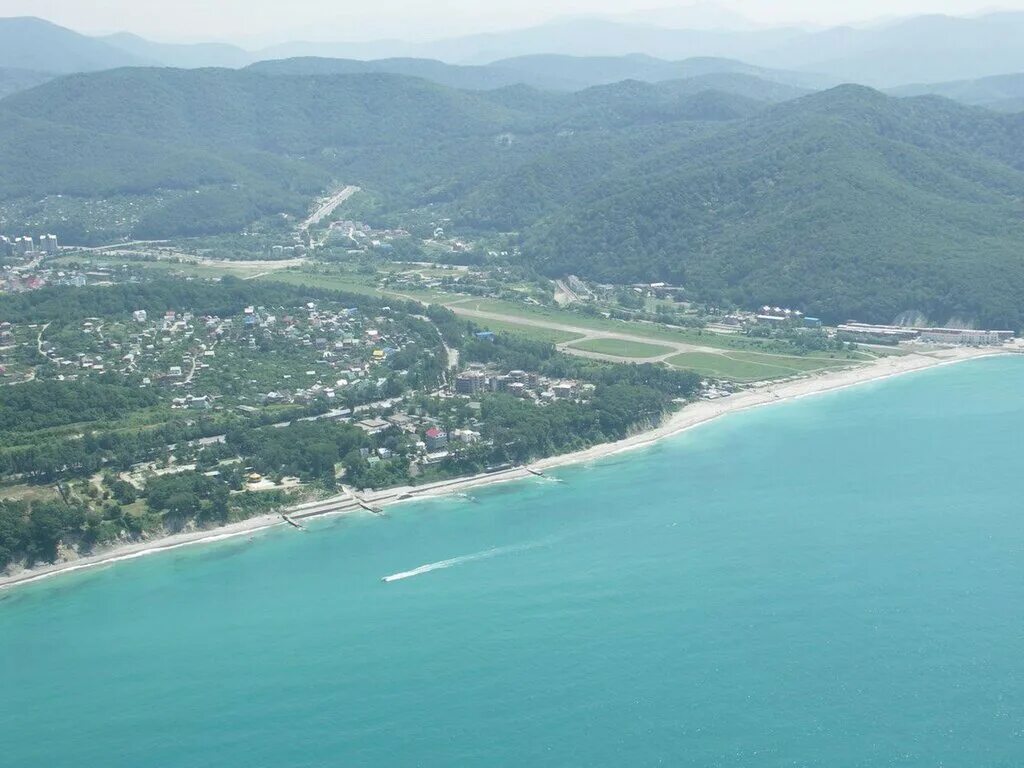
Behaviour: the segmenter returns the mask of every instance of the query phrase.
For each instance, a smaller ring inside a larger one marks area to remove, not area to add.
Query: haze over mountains
[[[810,90],[836,84],[827,78],[799,73],[751,66],[735,60],[714,58],[697,58],[670,62],[638,54],[621,57],[577,57],[549,54],[502,60],[489,65],[453,65],[426,59],[387,59],[368,61],[311,57],[264,61],[248,66],[249,70],[267,74],[307,74],[311,75],[377,73],[399,74],[420,77],[442,85],[473,90],[487,90],[513,85],[526,85],[544,90],[572,91],[630,80],[653,83],[676,80],[733,76],[738,83],[742,77],[758,82],[766,94],[760,98],[775,100],[794,97]]]
[[[967,104],[1005,112],[1017,112],[1024,111],[1024,73],[1019,73],[942,83],[922,84],[915,84],[898,87],[890,90],[893,95],[908,96],[934,94]]]
[[[558,20],[531,28],[418,43],[391,41],[344,43],[292,42],[252,51],[218,42],[192,45],[155,43],[127,33],[97,38],[81,35],[41,20],[28,18],[0,19],[0,66],[59,73],[91,71],[119,66],[240,67],[269,59],[316,57],[357,59],[408,58],[433,59],[451,64],[490,64],[505,59],[545,54],[558,54],[589,57],[617,57],[640,54],[669,61],[707,57],[737,59],[758,67],[791,70],[837,82],[855,82],[877,87],[971,79],[1024,71],[1024,12],[1001,12],[977,17],[923,16],[863,27],[840,27],[813,32],[795,28],[765,29],[673,29],[637,21],[584,18]]]

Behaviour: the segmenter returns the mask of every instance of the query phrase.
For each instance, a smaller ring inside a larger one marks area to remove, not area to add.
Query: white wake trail
[[[437,570],[445,569],[450,567],[468,562],[485,559],[503,554],[530,549],[539,546],[541,542],[522,545],[497,547],[475,553],[452,558],[420,566],[411,570],[397,573],[386,576],[380,579],[384,582],[393,582],[417,576]]]

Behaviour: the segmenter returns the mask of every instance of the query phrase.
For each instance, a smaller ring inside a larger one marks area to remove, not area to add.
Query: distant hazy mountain
[[[969,18],[935,15],[918,17],[865,28],[840,27],[792,38],[783,45],[768,48],[741,58],[769,66],[813,70],[830,74],[848,81],[888,87],[909,83],[944,81],[983,77],[1024,70],[1024,12],[1004,12]]]
[[[566,125],[607,127],[664,124],[680,121],[726,122],[749,117],[765,109],[767,102],[744,96],[718,91],[708,88],[692,87],[684,80],[656,84],[628,81],[593,87],[549,102],[565,114],[561,121]]]
[[[748,31],[696,30],[667,29],[654,26],[592,18],[560,19],[525,29],[468,35],[420,43],[381,41],[361,43],[324,43],[294,42],[268,48],[258,52],[262,58],[313,56],[361,59],[399,57],[428,58],[463,64],[486,64],[501,59],[529,55],[555,53],[576,56],[620,56],[637,53],[668,59],[676,59],[700,56],[723,56],[743,59],[743,54],[783,44],[801,31],[784,29]]]
[[[0,98],[34,87],[53,79],[54,75],[49,73],[27,70],[0,67]]]
[[[664,85],[674,88],[677,94],[694,94],[710,91],[737,96],[761,102],[777,103],[797,98],[811,93],[813,89],[808,89],[739,72],[714,72],[678,80],[665,81]]]
[[[142,60],[158,63],[163,65],[184,68],[216,67],[239,68],[254,61],[254,54],[239,47],[220,43],[174,44],[157,43],[129,33],[119,33],[97,39]]]
[[[86,36],[37,18],[27,17],[0,18],[0,67],[60,73],[92,71],[124,66],[150,65],[154,62],[115,47],[99,39]]]
[[[673,29],[640,23],[590,18],[565,19],[525,29],[465,36],[417,44],[388,41],[365,43],[291,43],[258,52],[263,59],[311,55],[362,59],[398,56],[437,59],[444,62],[482,64],[547,54],[602,58],[641,54],[669,61],[706,57],[739,59],[768,68],[823,73],[834,82],[857,82],[886,87],[913,82],[929,82],[981,77],[1024,70],[1024,13],[1006,12],[975,17],[923,16],[857,28],[840,27],[819,31],[792,29]],[[813,83],[791,83],[810,87]]]
[[[938,95],[967,104],[1005,112],[1024,112],[1024,73],[1018,73],[977,79],[938,83],[909,85],[891,89],[890,93],[897,96]]]
[[[701,30],[748,30],[756,28],[755,24],[741,14],[720,4],[712,2],[698,2],[689,4],[647,9],[612,15],[606,18],[627,23],[650,25],[669,28]]]
[[[727,59],[702,58],[671,62],[640,55],[617,57],[575,57],[556,55],[538,55],[498,61],[489,65],[453,65],[430,59],[387,59],[367,61],[310,57],[259,62],[246,69],[266,74],[308,75],[354,74],[378,72],[420,77],[449,87],[484,90],[519,84],[546,90],[572,91],[628,80],[655,83],[676,80],[692,80],[692,92],[713,89],[768,101],[779,101],[799,96],[811,90],[836,84],[826,77],[757,67]],[[697,83],[696,78],[708,78]]]
[[[581,87],[579,83],[561,79],[557,76],[544,73],[523,72],[498,65],[453,65],[430,59],[399,58],[364,61],[360,60],[312,57],[262,61],[246,67],[248,71],[274,75],[324,75],[386,73],[418,77],[449,87],[473,90],[489,90],[519,84],[550,90],[575,90]]]
[[[827,76],[759,67],[735,60],[717,57],[697,57],[674,61],[669,61],[641,54],[611,57],[592,56],[584,57],[548,54],[525,56],[495,61],[492,66],[537,77],[545,77],[574,85],[579,88],[631,79],[646,82],[657,82],[716,74],[743,74],[804,89],[819,89],[837,85],[837,81]]]
[[[1024,70],[1024,12],[1004,12],[975,17],[923,16],[858,28],[843,27],[811,32],[799,29],[696,29],[668,28],[650,23],[593,18],[564,19],[529,28],[415,43],[391,40],[354,43],[292,42],[253,52],[222,44],[173,45],[154,43],[126,33],[94,39],[34,18],[0,19],[0,66],[62,73],[128,66],[157,65],[191,68],[211,66],[238,67],[264,60],[309,57],[389,61],[370,70],[415,74],[447,84],[480,89],[519,81],[547,88],[572,89],[623,78],[655,82],[709,73],[692,70],[696,59],[726,59],[748,62],[728,70],[804,88],[824,88],[844,81],[889,88],[906,84],[975,79]],[[496,64],[500,70],[516,69],[521,76],[510,79],[508,72],[476,69],[449,70],[422,60],[465,66]],[[719,61],[711,71],[723,72]]]

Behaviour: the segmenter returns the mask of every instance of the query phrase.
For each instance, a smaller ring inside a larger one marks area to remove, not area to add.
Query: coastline
[[[861,366],[803,377],[775,384],[769,383],[714,400],[704,400],[689,404],[673,414],[658,426],[616,442],[600,444],[584,450],[538,460],[530,465],[531,469],[542,471],[572,464],[592,461],[649,445],[727,415],[767,405],[843,389],[904,374],[982,358],[1009,354],[1006,348],[954,348],[882,358]],[[116,546],[96,554],[0,576],[0,591],[59,575],[110,564],[193,545],[224,540],[287,524],[279,512],[259,516],[217,528],[170,535],[159,539]],[[442,481],[422,486],[399,487],[364,494],[360,500],[377,508],[404,502],[443,496],[473,488],[532,477],[532,473],[523,466],[511,469]],[[346,493],[328,499],[301,504],[282,511],[294,520],[363,511],[359,500]]]

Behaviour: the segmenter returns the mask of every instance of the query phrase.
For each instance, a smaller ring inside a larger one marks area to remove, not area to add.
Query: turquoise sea
[[[734,415],[646,449],[555,472],[557,480],[531,480],[474,491],[472,497],[420,502],[389,510],[389,518],[350,517],[315,521],[307,533],[281,529],[207,546],[188,548],[0,592],[0,765],[11,766],[196,767],[313,766],[1020,766],[1024,755],[1024,358],[998,358],[943,368]]]

